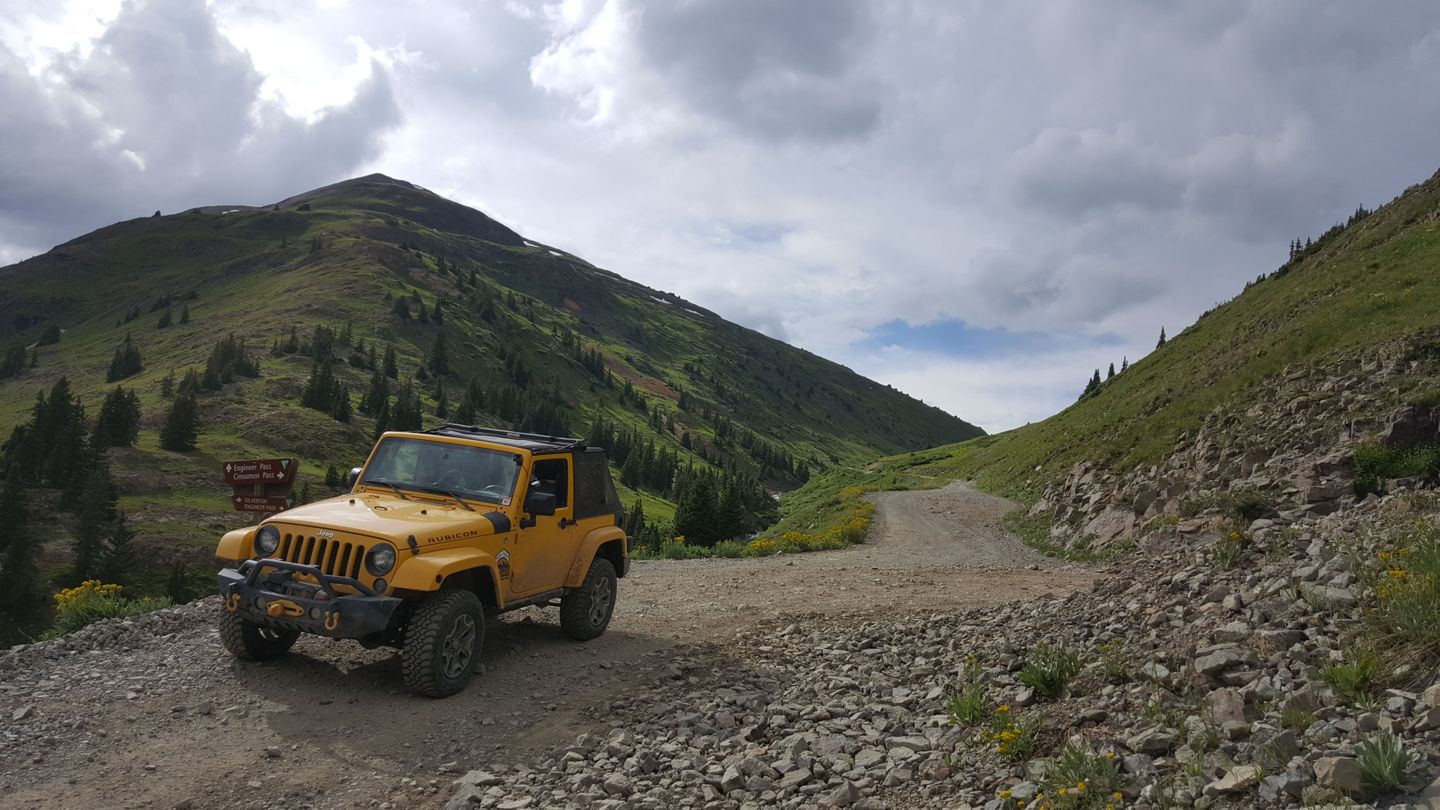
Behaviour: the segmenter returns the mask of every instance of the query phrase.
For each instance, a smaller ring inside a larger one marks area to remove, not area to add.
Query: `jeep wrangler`
[[[628,541],[622,526],[624,517],[603,450],[574,439],[451,424],[421,433],[385,432],[362,467],[350,471],[350,493],[284,511],[254,526],[225,533],[218,544],[221,642],[235,656],[256,661],[286,654],[302,632],[400,649],[405,684],[416,695],[441,698],[462,690],[475,670],[484,639],[487,615],[531,605],[559,606],[561,630],[574,639],[590,640],[605,632],[615,607],[618,579],[629,571]]]

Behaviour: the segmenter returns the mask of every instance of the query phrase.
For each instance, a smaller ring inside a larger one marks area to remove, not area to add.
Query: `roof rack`
[[[574,437],[564,437],[453,423],[446,424],[423,432],[427,434],[442,435],[458,437],[481,437],[524,446],[533,446],[549,450],[565,450],[584,449],[585,439]]]

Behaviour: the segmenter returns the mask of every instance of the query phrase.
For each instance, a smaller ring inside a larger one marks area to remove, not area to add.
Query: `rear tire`
[[[415,611],[406,627],[401,655],[405,685],[414,695],[433,698],[447,697],[461,691],[471,678],[484,641],[485,619],[483,607],[474,593],[462,590],[444,590],[431,595]]]
[[[274,628],[253,623],[234,613],[222,612],[219,631],[223,646],[235,657],[244,660],[263,660],[277,658],[288,652],[300,635],[299,630]]]
[[[584,641],[593,639],[604,633],[613,614],[617,596],[617,577],[612,562],[598,556],[592,563],[585,580],[579,588],[567,592],[561,599],[560,618],[562,631],[571,638]]]

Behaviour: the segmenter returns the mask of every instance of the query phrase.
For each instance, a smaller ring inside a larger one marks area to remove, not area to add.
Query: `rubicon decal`
[[[473,529],[469,529],[461,531],[429,537],[424,541],[428,544],[444,543],[480,536],[480,531]]]

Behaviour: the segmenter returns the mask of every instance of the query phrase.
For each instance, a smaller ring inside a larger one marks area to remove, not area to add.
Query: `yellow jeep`
[[[238,658],[257,660],[284,655],[302,632],[400,648],[405,685],[418,696],[443,697],[461,691],[473,673],[484,640],[486,615],[530,605],[559,606],[562,631],[582,641],[600,636],[609,624],[617,597],[617,580],[629,571],[628,541],[622,527],[624,516],[602,448],[586,446],[582,440],[451,424],[421,433],[388,432],[379,439],[364,467],[350,471],[350,493],[292,509],[250,527],[225,533],[217,548],[219,590],[224,602],[219,633],[226,648]]]

